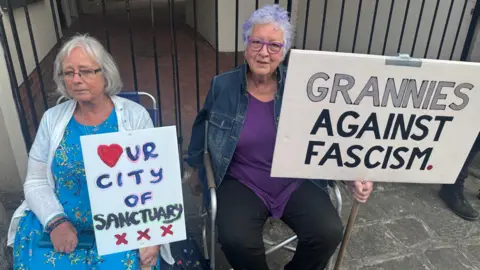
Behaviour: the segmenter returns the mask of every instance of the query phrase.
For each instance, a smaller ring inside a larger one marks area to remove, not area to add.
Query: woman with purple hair
[[[246,63],[230,71],[217,76],[213,79],[203,107],[194,121],[187,162],[192,168],[203,169],[203,158],[206,124],[208,120],[207,142],[211,156],[217,190],[218,211],[217,218],[219,241],[229,262],[234,269],[262,270],[268,269],[262,235],[264,225],[268,217],[279,218],[295,231],[299,240],[296,252],[292,260],[284,269],[323,269],[341,241],[343,232],[342,223],[328,195],[326,181],[314,181],[298,179],[272,178],[270,174],[284,86],[286,74],[286,68],[282,63],[292,43],[294,29],[289,21],[288,13],[277,5],[269,5],[256,10],[243,25],[243,37],[246,49],[245,53]],[[373,189],[372,182],[356,181],[349,184],[354,196],[358,201],[365,202]]]

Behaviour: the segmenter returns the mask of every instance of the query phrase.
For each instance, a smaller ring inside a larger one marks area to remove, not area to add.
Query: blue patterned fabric
[[[110,115],[102,124],[95,126],[85,126],[79,123],[72,117],[67,126],[63,137],[56,151],[52,166],[56,184],[56,195],[63,207],[68,219],[76,228],[79,232],[86,229],[93,230],[93,225],[80,141],[80,136],[113,132],[118,131],[117,116],[114,109]],[[28,269],[43,270],[53,269],[94,270],[115,269],[134,270],[139,269],[138,251],[129,251],[99,257],[95,245],[91,250],[77,249],[69,254],[56,252],[49,248],[39,248],[37,244],[43,234],[43,227],[32,211],[26,211],[20,221],[14,242],[14,270]]]

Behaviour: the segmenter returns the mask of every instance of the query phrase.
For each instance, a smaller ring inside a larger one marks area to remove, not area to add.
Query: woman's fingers
[[[56,252],[60,252],[59,246],[54,244],[54,251]]]
[[[75,250],[78,243],[78,240],[76,236],[74,235],[68,235],[70,236],[66,236],[66,238],[58,244],[54,244],[54,248],[55,252],[60,252],[69,254]]]
[[[140,252],[140,260],[142,263],[146,261],[148,257],[148,256],[149,255],[144,252]]]
[[[368,198],[368,196],[355,195],[355,199],[360,202],[366,202],[366,201]]]
[[[351,192],[352,192],[355,199],[360,202],[365,203],[370,195],[372,191],[373,187],[373,183],[369,181],[362,181],[356,180],[358,181],[353,181],[350,185]]]
[[[157,260],[158,253],[158,249],[152,248],[150,249],[143,251],[145,252],[140,252],[140,254],[141,264],[147,266],[151,266],[156,264]]]
[[[356,200],[363,201],[367,199],[367,196],[361,194],[355,193],[354,196]]]
[[[76,247],[76,243],[75,242],[71,242],[69,245],[69,247],[67,251],[67,253],[70,253],[74,251]]]
[[[157,261],[152,259],[152,258],[149,258],[142,260],[141,263],[143,266],[151,266],[155,264],[156,262]]]
[[[369,181],[364,183],[363,182],[364,190],[368,191],[369,194],[373,189],[373,182]]]
[[[151,255],[148,259],[148,264],[151,265],[155,265],[157,260],[157,254],[159,253],[155,253]]]

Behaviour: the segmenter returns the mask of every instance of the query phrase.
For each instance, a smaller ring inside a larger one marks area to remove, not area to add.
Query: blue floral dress
[[[78,232],[87,229],[93,230],[93,224],[80,141],[80,136],[113,132],[118,131],[117,115],[113,109],[111,115],[101,124],[97,126],[85,126],[80,124],[72,117],[67,126],[63,137],[55,153],[52,169],[56,184],[56,195],[63,207],[68,219],[76,228]],[[20,221],[14,242],[14,270],[28,269],[41,270],[53,269],[92,270],[116,269],[133,270],[139,269],[138,251],[131,251],[102,256],[98,255],[95,245],[92,249],[77,249],[69,254],[56,252],[49,248],[40,248],[37,244],[43,233],[43,227],[33,212],[26,211]]]

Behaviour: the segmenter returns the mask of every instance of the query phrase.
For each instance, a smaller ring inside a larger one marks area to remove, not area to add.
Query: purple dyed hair
[[[260,8],[253,12],[248,19],[244,22],[243,27],[243,35],[242,35],[245,46],[245,48],[248,44],[248,39],[251,35],[254,26],[258,24],[274,24],[282,30],[284,34],[284,49],[283,54],[284,58],[290,48],[292,43],[293,35],[293,27],[290,22],[288,12],[276,4],[274,5],[267,5]]]

